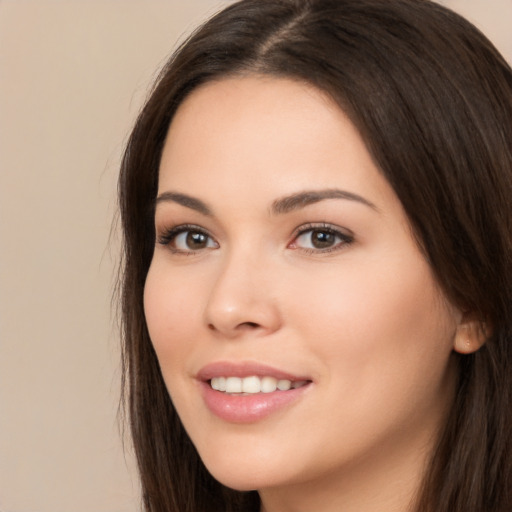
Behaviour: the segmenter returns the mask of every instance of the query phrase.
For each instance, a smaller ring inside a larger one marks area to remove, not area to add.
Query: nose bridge
[[[261,333],[269,333],[274,331],[279,327],[280,321],[278,307],[273,293],[272,280],[273,269],[271,263],[264,258],[261,252],[247,247],[240,247],[227,252],[219,266],[218,274],[212,286],[205,311],[205,320],[209,328],[229,338],[236,337],[249,330]]]

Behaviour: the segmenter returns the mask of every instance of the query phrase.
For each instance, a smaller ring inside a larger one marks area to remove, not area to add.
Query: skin
[[[405,512],[418,488],[424,467],[453,397],[455,371],[452,354],[463,323],[463,314],[446,301],[415,241],[400,202],[370,156],[357,131],[346,115],[317,89],[289,80],[247,75],[210,83],[194,91],[181,105],[171,125],[162,155],[155,222],[157,241],[145,288],[145,309],[149,331],[169,393],[187,431],[211,474],[225,485],[242,490],[257,489],[262,499],[262,511]],[[259,362],[298,375],[307,375],[312,382],[297,402],[259,421],[247,424],[229,423],[212,414],[204,404],[196,374],[204,365],[216,361]],[[271,210],[275,201],[300,192],[337,189],[359,196],[328,198],[277,213]],[[169,228],[191,223],[205,233],[203,246],[187,246],[187,233],[163,240]],[[317,227],[316,235],[324,236],[324,224],[341,233],[330,239],[331,246],[320,250],[311,240],[310,223]],[[194,203],[175,200],[177,192],[200,200],[210,211],[199,211]]]

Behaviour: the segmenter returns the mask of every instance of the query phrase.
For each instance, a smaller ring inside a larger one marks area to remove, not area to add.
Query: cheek
[[[337,411],[339,422],[333,421],[333,428],[326,427],[323,438],[328,439],[334,453],[337,446],[342,453],[347,445],[338,443],[341,424],[344,438],[353,449],[370,439],[380,439],[384,432],[402,437],[407,430],[410,437],[431,427],[438,419],[450,396],[452,371],[450,365],[451,339],[455,330],[451,308],[444,305],[426,263],[413,261],[405,268],[400,265],[364,265],[364,271],[347,265],[346,269],[330,276],[308,275],[309,289],[303,277],[302,287],[309,290],[295,304],[293,315],[296,320],[298,336],[311,352],[313,360],[321,362],[319,389],[325,390],[318,400],[318,407],[324,410]]]
[[[149,333],[158,358],[161,364],[171,363],[176,365],[176,354],[191,344],[179,342],[194,336],[194,326],[198,325],[198,320],[200,313],[200,297],[197,290],[189,282],[183,283],[179,274],[169,272],[157,261],[151,265],[147,277],[144,290],[144,310]]]
[[[302,294],[300,303],[296,301],[294,317],[300,318],[300,330],[311,342],[313,349],[327,361],[336,362],[337,374],[349,382],[372,382],[376,376],[394,372],[396,377],[420,371],[441,372],[451,351],[452,338],[455,331],[454,315],[451,307],[446,305],[432,277],[428,265],[420,258],[391,258],[387,260],[367,261],[363,266],[347,264],[337,272],[331,272],[329,276],[307,275],[301,287],[308,290],[308,294]]]

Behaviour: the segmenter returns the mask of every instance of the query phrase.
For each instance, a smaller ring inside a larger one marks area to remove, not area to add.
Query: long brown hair
[[[144,507],[147,512],[171,512],[256,511],[260,507],[257,492],[241,493],[223,487],[207,472],[183,428],[167,392],[147,330],[143,308],[143,289],[155,242],[153,220],[160,157],[167,131],[180,102],[200,84],[229,76],[253,73],[296,79],[313,85],[330,95],[357,126],[375,160],[402,203],[425,255],[447,297],[462,310],[472,312],[488,325],[489,339],[476,354],[458,356],[459,376],[456,397],[413,508],[418,512],[504,512],[512,509],[512,70],[489,41],[472,25],[454,13],[428,0],[243,0],[226,8],[194,33],[168,61],[136,123],[125,152],[119,182],[120,209],[124,234],[124,255],[121,281],[125,399],[142,485]]]

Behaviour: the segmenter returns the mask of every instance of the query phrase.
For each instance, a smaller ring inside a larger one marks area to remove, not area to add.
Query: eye
[[[194,226],[178,226],[168,230],[161,235],[158,240],[160,244],[168,246],[174,253],[190,253],[208,249],[218,248],[218,244],[214,241],[212,237],[203,230]]]
[[[213,241],[209,236],[204,233],[190,230],[191,231],[184,231],[178,234],[174,239],[173,243],[174,247],[178,250],[199,250],[207,248],[215,247],[215,243]]]
[[[339,249],[353,242],[353,237],[329,226],[317,226],[305,229],[301,229],[291,245],[292,248],[304,249],[309,252],[328,252]]]

